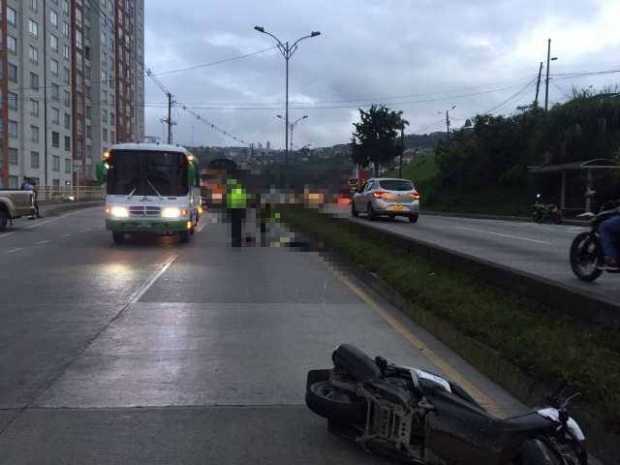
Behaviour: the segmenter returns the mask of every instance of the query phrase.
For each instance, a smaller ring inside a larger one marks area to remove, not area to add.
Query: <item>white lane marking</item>
[[[77,210],[77,211],[64,214],[57,217],[52,218],[40,221],[38,221],[34,224],[18,229],[20,230],[28,230],[33,229],[52,223],[70,216],[72,216],[83,212],[85,210]],[[0,239],[5,238],[17,233],[19,231],[12,231],[8,233],[4,233],[0,235]]]
[[[64,238],[67,238],[71,236],[71,234],[69,233],[67,234],[65,234],[60,237]]]
[[[177,259],[178,255],[171,255],[165,262],[160,265],[158,270],[133,293],[132,294],[129,299],[129,304],[133,304],[139,301],[139,300],[149,289],[167,270],[173,263]]]
[[[204,228],[206,225],[206,223],[204,221],[200,223],[196,229],[196,232],[201,232]]]
[[[553,244],[550,242],[544,241],[512,235],[499,233],[486,230],[478,229],[474,228],[460,227],[457,226],[456,229],[493,235],[506,238],[513,239],[542,244],[549,245]]]
[[[23,248],[22,247],[18,247],[16,248],[10,249],[6,251],[7,254],[11,254],[17,252],[21,250],[23,250]]]
[[[48,240],[41,240],[43,241],[39,241],[35,243],[37,245],[41,245],[46,244],[52,241]]]

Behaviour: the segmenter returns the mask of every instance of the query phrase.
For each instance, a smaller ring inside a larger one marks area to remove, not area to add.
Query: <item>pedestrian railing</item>
[[[59,187],[48,186],[44,187],[38,187],[38,202],[68,202],[94,200],[102,200],[105,196],[105,188],[102,186],[67,186]]]

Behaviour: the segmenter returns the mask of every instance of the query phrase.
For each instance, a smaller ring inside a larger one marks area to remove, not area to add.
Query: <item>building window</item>
[[[9,81],[16,83],[18,82],[18,69],[16,65],[9,63],[8,66],[8,77]]]
[[[8,105],[9,109],[17,111],[18,109],[18,95],[14,93],[10,92],[8,94]]]
[[[34,90],[38,91],[39,89],[39,76],[35,73],[31,72],[30,75],[30,86],[32,90]]]
[[[54,83],[52,83],[51,86],[51,99],[55,101],[59,101],[60,97],[60,92],[59,85]]]
[[[66,107],[69,107],[71,103],[71,96],[69,92],[65,90],[64,93],[64,103]]]
[[[52,131],[52,147],[55,148],[59,148],[60,144],[60,135],[58,132]]]
[[[30,34],[36,39],[38,38],[38,23],[35,21],[29,18],[28,23],[28,29]]]
[[[60,170],[60,157],[55,155],[52,158],[52,171],[57,172],[61,171]]]
[[[53,10],[51,10],[50,13],[50,22],[52,26],[57,27],[58,25],[58,17],[57,13]]]
[[[50,34],[50,48],[55,51],[57,52],[58,50],[58,38],[56,35],[52,34]]]
[[[17,138],[18,136],[18,123],[14,121],[9,120],[8,123],[8,127],[9,137],[12,138]]]
[[[12,54],[16,54],[17,52],[17,42],[16,38],[8,34],[7,39],[7,48]]]
[[[69,68],[65,67],[64,69],[63,80],[65,84],[69,84],[70,82],[70,72]]]
[[[107,111],[105,109],[103,110],[102,111],[102,122],[107,123],[108,119],[107,115]]]
[[[110,143],[114,144],[115,142],[115,133],[116,132],[112,131],[110,133]]]
[[[53,59],[51,59],[50,62],[50,70],[53,75],[58,76],[59,70],[59,64],[57,60]]]
[[[34,64],[38,64],[38,49],[31,45],[29,48],[29,55],[30,61]]]
[[[64,125],[65,129],[70,129],[71,123],[71,118],[70,114],[66,113],[64,115]]]
[[[31,0],[31,9],[36,12],[38,8],[38,0]]]
[[[34,143],[38,144],[39,142],[39,127],[37,126],[32,125],[30,126],[31,134],[31,142]]]
[[[31,154],[31,168],[34,169],[38,169],[40,166],[40,161],[39,152],[32,151]]]
[[[69,60],[70,54],[69,47],[68,45],[64,45],[63,53],[63,57],[67,60]]]
[[[71,170],[72,166],[71,159],[65,159],[65,173],[67,174],[69,174],[73,171]]]
[[[35,117],[39,117],[40,110],[39,107],[39,101],[31,98],[30,101],[31,112],[31,116]]]
[[[102,134],[104,135],[102,136],[103,142],[108,142],[108,132],[106,128],[103,128]]]
[[[9,164],[12,165],[18,165],[19,161],[18,160],[18,149],[14,148],[9,148]]]
[[[63,0],[63,9],[64,13],[68,15],[69,13],[69,4],[68,0]]]
[[[51,109],[51,113],[52,123],[55,124],[60,124],[60,112],[58,108],[53,108]]]
[[[7,15],[7,20],[10,25],[15,26],[16,26],[16,11],[13,9],[9,7],[8,6],[6,11]]]
[[[68,37],[69,35],[69,25],[67,22],[63,22],[63,25],[62,32],[65,37]]]
[[[70,136],[65,136],[64,141],[64,150],[66,151],[70,151],[71,149],[71,140]]]

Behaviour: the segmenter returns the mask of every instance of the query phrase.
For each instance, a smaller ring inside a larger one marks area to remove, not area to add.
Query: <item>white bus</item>
[[[179,235],[182,242],[188,242],[200,218],[201,208],[201,200],[197,162],[194,156],[184,148],[170,145],[148,144],[116,144],[103,154],[101,163],[98,167],[98,178],[106,183],[105,211],[106,215],[106,229],[112,231],[114,243],[123,243],[127,233],[149,233],[161,235]]]

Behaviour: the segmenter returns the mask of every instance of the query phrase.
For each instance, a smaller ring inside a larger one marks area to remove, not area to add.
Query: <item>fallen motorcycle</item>
[[[598,214],[589,213],[588,212],[577,216],[584,219],[589,219],[590,223],[590,231],[583,232],[577,235],[571,244],[570,253],[570,261],[571,267],[575,275],[581,280],[587,282],[592,282],[599,278],[603,272],[603,256],[599,233],[599,228],[602,222],[612,217],[620,214],[620,209],[612,203],[605,206]],[[620,271],[616,271],[608,270],[609,273],[620,273]]]
[[[331,369],[310,370],[307,377],[306,404],[315,413],[327,419],[330,432],[354,441],[368,451],[408,463],[432,465],[463,464],[482,465],[486,464],[543,465],[587,465],[587,456],[584,446],[585,438],[578,424],[567,412],[568,403],[575,395],[562,398],[562,393],[557,393],[549,399],[549,406],[527,414],[506,419],[500,419],[492,416],[456,383],[428,371],[393,364],[381,357],[371,358],[354,346],[344,344],[339,346],[331,355],[335,366]]]
[[[532,206],[532,220],[537,223],[541,223],[546,221],[550,221],[556,224],[560,224],[562,221],[562,213],[560,209],[557,205],[553,204],[545,204],[541,202],[541,194],[537,194],[535,203]]]

